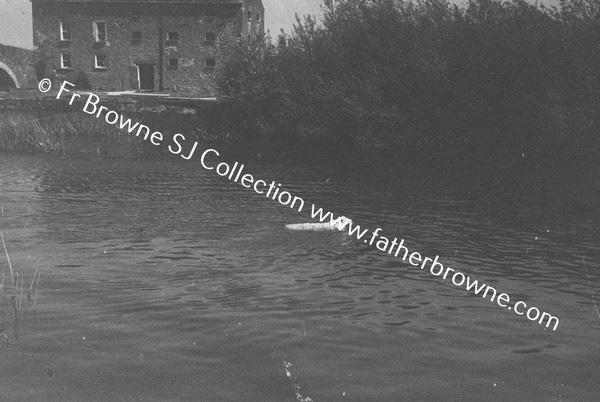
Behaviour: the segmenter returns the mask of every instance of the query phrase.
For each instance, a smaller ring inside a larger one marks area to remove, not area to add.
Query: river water
[[[10,312],[10,299],[2,301],[6,343],[0,333],[0,399],[59,401],[107,400],[284,401],[408,401],[425,400],[482,401],[596,401],[600,396],[600,267],[599,192],[566,176],[547,187],[505,191],[498,185],[482,186],[464,182],[409,177],[392,183],[344,178],[332,167],[296,170],[246,163],[246,170],[261,178],[278,181],[293,194],[386,234],[405,238],[411,248],[431,257],[439,254],[442,262],[561,319],[555,332],[340,233],[287,231],[284,224],[310,221],[310,213],[294,211],[203,169],[195,161],[131,154],[112,156],[86,155],[0,155],[0,225],[13,268],[24,280],[25,295],[36,270],[41,274],[36,297],[34,283],[29,300],[17,293],[22,312],[16,323]],[[4,250],[0,249],[0,266],[8,286],[9,268]]]

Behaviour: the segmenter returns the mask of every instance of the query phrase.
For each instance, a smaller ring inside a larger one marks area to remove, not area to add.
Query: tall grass
[[[109,137],[123,136],[117,128],[109,125],[98,119],[91,118],[80,111],[59,112],[43,111],[39,112],[9,110],[3,112],[0,118],[0,150],[7,151],[39,151],[44,152],[71,151],[76,138],[85,137],[92,138],[100,134]]]
[[[4,341],[8,347],[10,339],[7,333],[7,327],[11,324],[13,328],[16,341],[19,342],[19,321],[25,316],[30,313],[36,314],[37,296],[38,298],[40,274],[37,268],[30,282],[26,281],[30,286],[26,286],[24,275],[14,270],[6,246],[3,233],[0,231],[0,238],[9,270],[7,274],[5,265],[3,268],[0,283],[0,341]]]
[[[32,111],[25,110],[3,110],[0,116],[0,151],[32,152],[64,152],[77,151],[81,144],[92,144],[104,142],[129,143],[140,140],[135,135],[106,122],[103,115],[99,118],[84,113],[81,109],[49,110]],[[219,105],[206,107],[186,113],[172,113],[168,111],[147,110],[138,107],[136,111],[119,112],[119,105],[112,105],[119,114],[123,114],[125,119],[130,118],[133,123],[139,122],[149,127],[152,132],[161,131],[166,139],[177,133],[183,133],[187,139],[209,142],[230,142],[243,136],[243,118],[235,115]]]

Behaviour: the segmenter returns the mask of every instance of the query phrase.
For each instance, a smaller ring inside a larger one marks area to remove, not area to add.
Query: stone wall
[[[256,35],[264,33],[264,17],[265,11],[262,0],[244,0],[241,13],[242,19],[242,37],[251,36],[255,37]]]
[[[8,88],[34,88],[37,84],[33,62],[32,51],[30,50],[0,44],[0,90],[5,90]]]

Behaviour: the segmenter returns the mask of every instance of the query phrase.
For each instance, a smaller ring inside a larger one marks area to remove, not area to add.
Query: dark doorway
[[[139,90],[146,91],[154,91],[154,65],[150,64],[138,64],[138,74]]]
[[[36,63],[34,68],[35,70],[36,77],[39,83],[42,79],[46,77],[46,63],[41,60]]]

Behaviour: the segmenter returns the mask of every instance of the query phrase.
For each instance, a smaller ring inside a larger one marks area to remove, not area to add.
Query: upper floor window
[[[62,52],[60,62],[61,60],[61,68],[66,69],[72,69],[71,54],[66,53],[63,53]]]
[[[216,59],[212,58],[209,58],[205,59],[205,68],[210,69],[214,69],[216,66]]]
[[[251,23],[252,21],[252,12],[250,11],[248,11],[248,22]]]
[[[71,34],[70,23],[61,21],[60,24],[60,40],[63,41],[70,41],[71,39]]]
[[[135,8],[131,11],[131,15],[130,15],[132,19],[139,19],[141,15],[141,9],[139,8]]]
[[[95,57],[95,63],[94,67],[97,69],[107,69],[108,67],[108,63],[106,55],[96,54]]]
[[[205,41],[207,45],[214,45],[216,41],[216,34],[212,32],[207,32],[205,35]]]
[[[142,39],[142,32],[140,31],[133,31],[132,33],[131,40],[134,41],[141,41]]]
[[[260,23],[261,21],[261,14],[259,13],[257,13],[256,17],[257,23]]]
[[[209,7],[205,9],[204,10],[204,16],[210,18],[212,18],[216,16],[215,8]]]
[[[95,21],[93,24],[93,30],[94,38],[96,42],[106,42],[107,40],[106,22],[102,21]]]
[[[179,65],[179,59],[177,58],[170,58],[169,61],[169,66],[167,66],[171,69],[177,69]]]
[[[178,32],[168,32],[167,35],[167,41],[174,42],[180,41],[179,40],[179,36]]]

